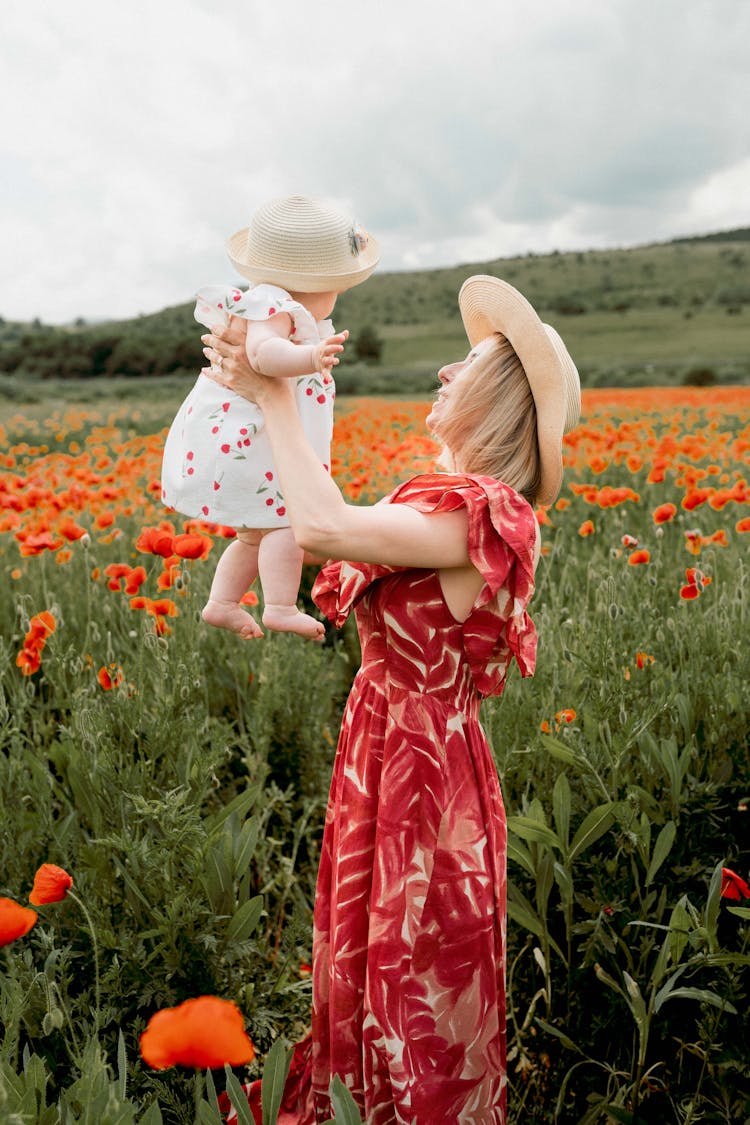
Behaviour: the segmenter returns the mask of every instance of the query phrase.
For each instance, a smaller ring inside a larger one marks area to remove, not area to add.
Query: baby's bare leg
[[[323,624],[297,608],[297,599],[302,566],[303,552],[296,544],[291,528],[277,528],[264,533],[259,548],[259,566],[264,598],[263,624],[274,630],[296,633],[313,640],[322,640],[325,632]]]
[[[216,569],[208,601],[202,612],[203,620],[212,625],[233,631],[245,640],[264,636],[256,621],[239,603],[258,573],[258,557],[261,534],[258,530],[241,529],[237,537],[223,552]]]

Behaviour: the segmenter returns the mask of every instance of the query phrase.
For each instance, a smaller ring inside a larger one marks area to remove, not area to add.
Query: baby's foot
[[[325,633],[324,625],[309,615],[300,611],[295,605],[278,605],[266,603],[264,608],[262,620],[264,625],[268,628],[276,631],[291,632],[312,640],[319,642],[323,640]]]
[[[237,603],[229,601],[210,599],[202,611],[202,617],[205,622],[214,626],[227,629],[238,634],[243,640],[263,637],[263,632],[254,618]]]

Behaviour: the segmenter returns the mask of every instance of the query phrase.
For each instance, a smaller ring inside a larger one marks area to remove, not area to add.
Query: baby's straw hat
[[[365,281],[375,269],[380,256],[377,242],[348,215],[325,203],[302,196],[291,196],[269,201],[256,211],[247,227],[234,234],[227,242],[229,256],[235,268],[242,276],[255,283],[275,283],[293,292],[309,293],[335,291],[341,292]]]
[[[578,422],[581,407],[580,382],[577,369],[558,333],[550,325],[544,324],[526,298],[510,284],[494,276],[476,275],[464,281],[459,294],[459,305],[465,329],[472,347],[494,333],[500,333],[509,341],[522,363],[535,402],[541,473],[540,504],[550,505],[558,494],[562,481],[562,437]]]

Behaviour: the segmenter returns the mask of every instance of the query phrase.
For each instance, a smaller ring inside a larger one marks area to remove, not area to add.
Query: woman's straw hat
[[[537,428],[541,473],[540,504],[550,504],[558,494],[562,481],[562,439],[564,434],[574,427],[579,419],[581,404],[579,375],[575,365],[558,333],[549,325],[543,323],[531,305],[522,294],[507,282],[493,276],[475,275],[464,281],[459,294],[459,305],[466,333],[472,346],[495,333],[501,333],[510,343],[521,361],[533,395],[537,417]]]
[[[291,196],[269,201],[256,211],[247,227],[234,234],[227,242],[229,256],[235,268],[242,276],[255,283],[275,283],[293,292],[307,293],[332,291],[341,292],[359,284],[369,277],[380,259],[377,241],[344,213],[329,205],[303,196]]]

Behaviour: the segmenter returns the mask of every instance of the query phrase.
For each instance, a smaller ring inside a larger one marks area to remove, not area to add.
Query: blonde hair
[[[446,403],[444,416],[437,423],[434,433],[446,445],[441,461],[457,471],[494,477],[513,488],[533,505],[541,487],[541,469],[538,444],[536,410],[530,386],[521,362],[509,341],[503,335],[495,334],[493,341],[454,381],[455,390]]]

